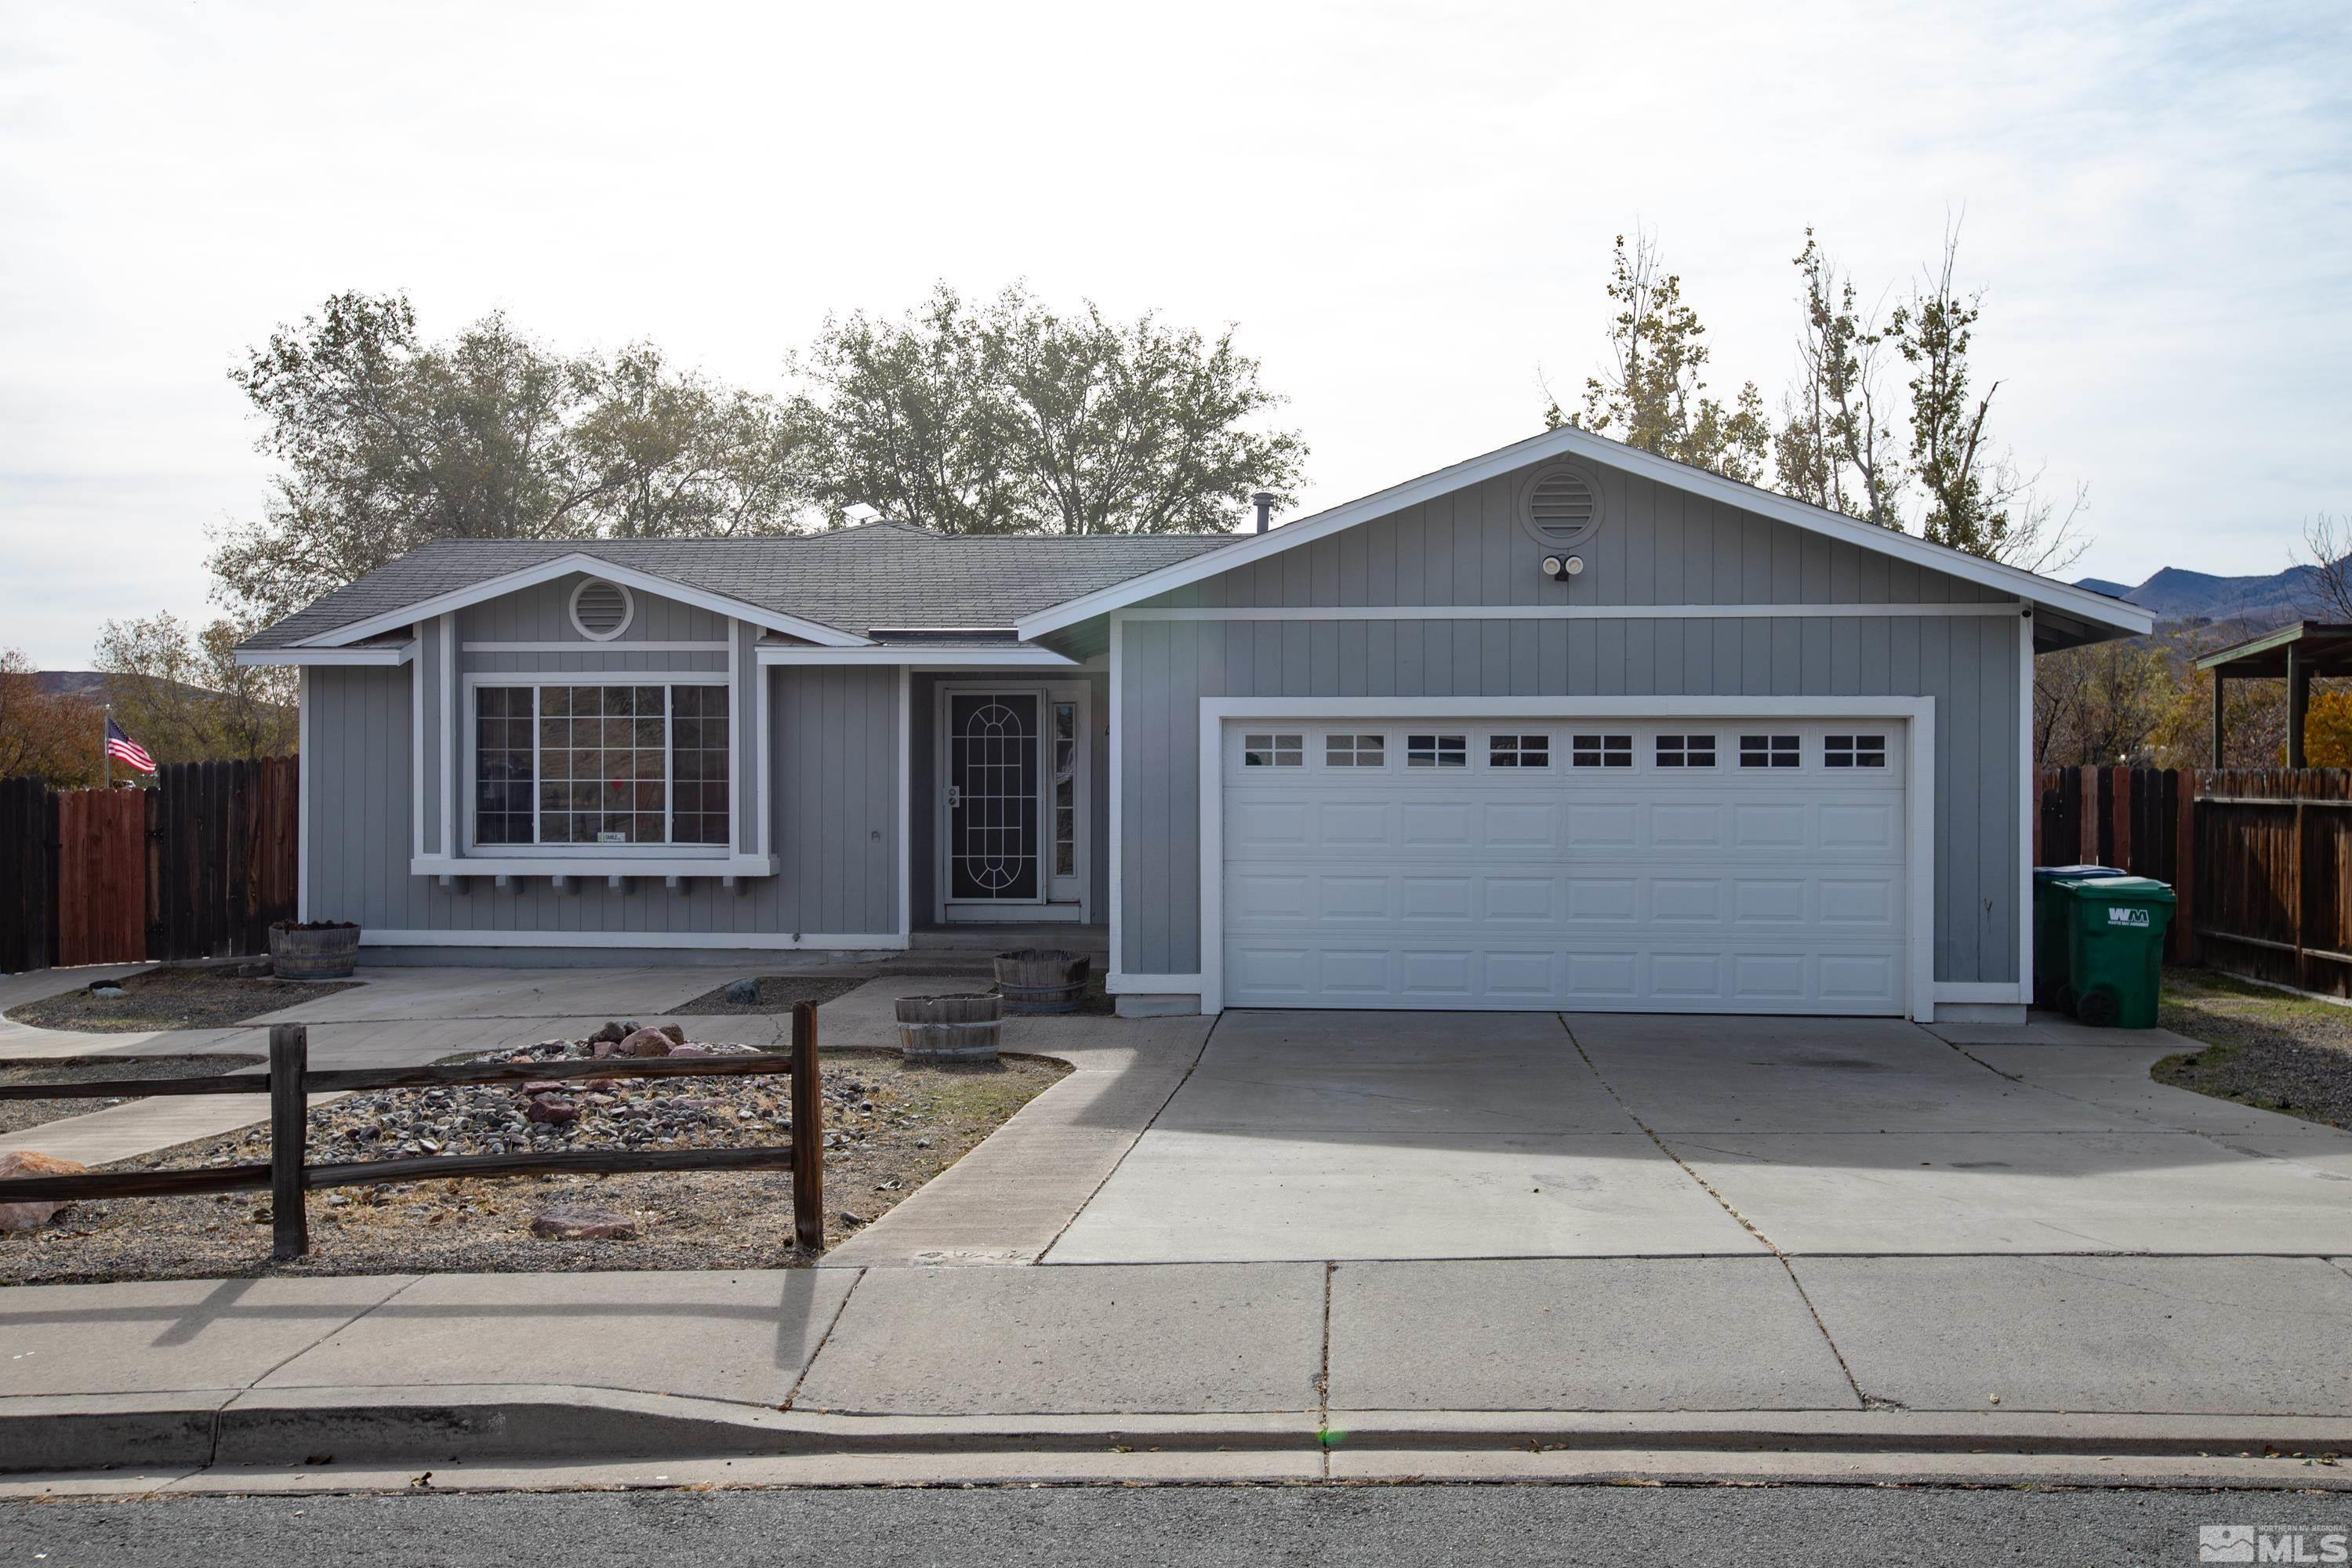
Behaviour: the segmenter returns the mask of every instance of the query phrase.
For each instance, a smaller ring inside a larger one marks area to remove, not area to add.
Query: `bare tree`
[[[2305,552],[2295,563],[2309,568],[2305,595],[2317,614],[2334,621],[2352,623],[2352,520],[2337,519],[2322,512],[2304,526]]]

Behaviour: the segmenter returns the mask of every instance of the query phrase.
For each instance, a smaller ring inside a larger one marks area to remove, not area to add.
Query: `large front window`
[[[481,845],[726,845],[729,841],[729,692],[722,685],[484,685],[477,689],[475,843]]]

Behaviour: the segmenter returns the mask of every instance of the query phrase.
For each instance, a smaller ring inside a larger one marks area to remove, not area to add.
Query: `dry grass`
[[[2159,1082],[2321,1123],[2352,1129],[2352,1008],[2304,998],[2209,972],[2168,972],[2159,1016],[2160,1026],[2201,1043],[2202,1050],[2167,1057],[2151,1070]]]
[[[103,1033],[123,1033],[226,1026],[243,1023],[304,1001],[354,988],[360,982],[303,982],[240,977],[215,969],[162,968],[141,973],[116,983],[126,994],[118,997],[98,997],[86,987],[15,1007],[5,1016],[16,1022],[44,1028]]]

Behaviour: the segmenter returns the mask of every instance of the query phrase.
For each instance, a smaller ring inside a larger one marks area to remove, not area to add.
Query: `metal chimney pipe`
[[[1276,498],[1274,492],[1262,489],[1254,492],[1250,498],[1255,508],[1255,532],[1262,534],[1268,531],[1270,524],[1270,513]]]

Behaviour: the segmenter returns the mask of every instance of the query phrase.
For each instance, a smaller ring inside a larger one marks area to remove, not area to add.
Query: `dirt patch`
[[[802,1001],[821,1005],[839,997],[868,983],[872,977],[825,977],[793,975],[768,975],[756,977],[760,995],[756,1002],[736,1002],[727,999],[725,984],[671,1010],[683,1016],[767,1015],[786,1012]]]
[[[2207,972],[2168,972],[2158,1019],[2162,1026],[2201,1043],[2203,1049],[2165,1058],[2150,1070],[2156,1081],[2332,1126],[2352,1129],[2352,1008],[2302,998]]]
[[[237,976],[220,970],[163,968],[144,972],[114,983],[124,994],[118,996],[97,996],[86,987],[15,1007],[5,1016],[14,1021],[39,1027],[86,1032],[120,1033],[214,1027],[240,1024],[306,1000],[354,988],[360,982],[301,982]]]
[[[137,1058],[89,1058],[15,1061],[0,1067],[0,1086],[41,1083],[81,1084],[94,1081],[216,1076],[261,1063],[267,1058],[257,1056],[173,1056]],[[0,1133],[10,1133],[126,1102],[127,1098],[0,1100]]]
[[[0,1235],[0,1281],[22,1283],[307,1274],[464,1271],[511,1272],[799,1267],[814,1260],[793,1247],[790,1175],[783,1172],[473,1179],[334,1188],[309,1198],[312,1255],[289,1266],[270,1263],[270,1208],[266,1192],[73,1204],[38,1231]],[[411,1154],[600,1147],[712,1148],[782,1144],[791,1140],[786,1077],[575,1082],[561,1097],[576,1114],[564,1123],[531,1120],[529,1097],[514,1087],[372,1091],[310,1112],[312,1163]],[[954,1162],[1068,1069],[1045,1058],[1012,1058],[988,1068],[909,1068],[892,1052],[842,1051],[825,1056],[825,1221],[829,1247],[869,1224]],[[109,1169],[152,1169],[266,1161],[268,1131],[257,1127],[126,1161]],[[594,1210],[625,1222],[627,1237],[560,1237],[533,1235],[532,1222],[551,1209]]]

